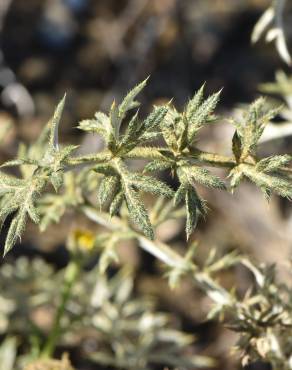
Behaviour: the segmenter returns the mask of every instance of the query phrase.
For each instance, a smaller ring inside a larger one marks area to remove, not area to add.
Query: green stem
[[[198,149],[196,149],[192,152],[190,152],[186,155],[208,165],[212,166],[228,168],[233,168],[236,164],[236,162],[234,158],[212,153],[202,151]]]
[[[187,159],[194,159],[204,164],[212,166],[219,167],[232,168],[236,163],[234,158],[216,154],[212,153],[205,152],[198,149],[195,149],[190,152],[187,152],[182,155],[182,158]],[[123,158],[128,159],[135,159],[158,160],[162,160],[166,157],[171,155],[172,153],[168,148],[164,147],[136,147],[129,152],[123,155]],[[113,154],[108,150],[105,150],[99,153],[80,157],[72,158],[67,162],[69,166],[85,165],[90,164],[106,162],[113,158]]]
[[[79,274],[80,268],[80,264],[78,260],[73,257],[69,263],[66,268],[64,277],[62,293],[60,303],[57,309],[54,320],[53,327],[48,337],[44,347],[41,354],[41,357],[46,358],[50,358],[53,354],[62,330],[61,326],[61,322],[65,311],[66,306],[71,295],[72,289],[77,278]]]
[[[150,147],[136,147],[126,154],[125,157],[135,159],[144,159],[151,160],[164,159],[166,158],[162,155],[165,153],[166,154],[171,153],[169,149],[165,147],[152,147],[148,146]]]
[[[193,159],[204,164],[212,166],[230,168],[235,167],[233,166],[237,164],[234,158],[212,153],[202,151],[196,148],[195,147],[192,151],[188,151],[180,155],[181,158],[186,159]],[[170,156],[172,153],[168,148],[164,147],[158,148],[160,147],[136,147],[124,156],[130,158],[140,158],[144,159],[153,160],[165,159],[165,157]]]
[[[112,153],[108,150],[104,150],[98,153],[92,154],[90,154],[85,156],[75,157],[70,158],[67,162],[67,165],[72,167],[80,165],[87,165],[96,163],[100,163],[108,161],[112,157]]]

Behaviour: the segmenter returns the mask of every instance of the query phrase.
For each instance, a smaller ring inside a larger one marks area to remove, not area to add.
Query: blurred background
[[[254,24],[270,1],[262,0],[97,0],[1,0],[0,11],[1,45],[0,61],[1,107],[13,114],[18,119],[32,122],[31,117],[47,117],[65,90],[68,94],[68,109],[71,123],[77,122],[80,118],[89,117],[98,109],[106,109],[114,96],[117,99],[132,86],[146,76],[151,75],[149,87],[142,97],[150,105],[155,99],[173,97],[178,105],[183,104],[205,80],[210,91],[225,87],[221,107],[229,107],[240,101],[249,101],[255,96],[258,83],[271,79],[275,70],[282,65],[272,46],[261,45],[253,49],[250,44],[250,35]],[[74,124],[64,129],[64,134],[71,134]],[[33,131],[26,127],[26,135]]]
[[[133,85],[150,75],[148,85],[140,98],[143,104],[142,115],[156,102],[173,98],[179,109],[205,81],[208,94],[224,87],[218,113],[229,117],[238,103],[249,103],[259,95],[258,84],[274,80],[275,70],[291,71],[281,61],[273,46],[262,43],[251,47],[250,39],[253,26],[270,1],[260,0],[0,0],[0,126],[10,120],[12,128],[0,145],[1,162],[14,156],[19,142],[30,142],[36,138],[52,113],[57,102],[67,91],[67,103],[60,134],[64,142],[82,143],[90,153],[100,144],[75,129],[79,120],[92,117],[96,111],[108,109],[113,98],[119,100]],[[208,201],[210,209],[208,220],[201,220],[195,237],[206,248],[215,246],[223,252],[236,248],[264,262],[278,262],[280,279],[290,277],[286,263],[290,257],[292,242],[291,228],[292,220],[291,205],[275,196],[268,205],[253,185],[244,185],[233,195],[201,189],[201,193]],[[235,368],[228,355],[235,338],[228,330],[219,330],[216,324],[203,321],[208,308],[203,301],[198,305],[198,292],[194,293],[188,285],[170,296],[165,283],[158,279],[152,258],[125,251],[125,259],[132,259],[134,264],[141,266],[137,290],[157,295],[161,307],[176,313],[187,331],[198,333],[201,347],[221,359],[224,369]],[[59,226],[42,234],[36,233],[34,226],[29,226],[21,246],[16,247],[12,255],[45,253],[47,259],[61,267],[65,262],[62,250],[70,222],[70,215],[64,218]],[[228,153],[233,132],[231,125],[221,120],[218,125],[202,133],[200,145],[207,150]],[[159,239],[179,245],[183,243],[182,225],[167,223],[159,231]],[[263,153],[291,152],[291,142],[289,138],[268,141],[261,149]],[[224,278],[231,288],[233,281],[228,274]],[[237,271],[239,281],[244,279],[241,271]]]

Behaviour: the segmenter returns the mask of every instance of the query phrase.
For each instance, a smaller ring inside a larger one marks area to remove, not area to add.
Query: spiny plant
[[[11,216],[11,220],[4,248],[5,255],[22,235],[28,217],[40,226],[41,230],[60,219],[67,209],[72,209],[83,214],[93,221],[107,228],[103,233],[75,235],[69,247],[74,250],[76,237],[83,246],[82,254],[74,253],[64,275],[63,289],[52,330],[40,353],[44,357],[51,357],[62,334],[61,321],[74,290],[80,270],[83,252],[101,251],[101,256],[98,268],[100,275],[104,274],[111,263],[118,261],[117,244],[122,240],[131,239],[166,265],[170,286],[175,288],[183,277],[189,276],[215,303],[209,317],[224,317],[229,326],[240,333],[239,347],[242,351],[244,359],[253,360],[260,359],[271,362],[276,368],[291,369],[291,353],[286,352],[291,343],[284,331],[290,329],[291,313],[288,301],[279,293],[274,299],[269,289],[277,285],[263,282],[268,277],[249,261],[234,254],[217,258],[213,252],[202,266],[195,261],[197,247],[191,244],[184,257],[155,238],[155,228],[169,218],[186,218],[185,230],[187,240],[191,237],[200,216],[205,216],[207,212],[206,203],[200,194],[199,186],[203,186],[222,191],[235,190],[243,180],[252,181],[261,191],[268,200],[273,192],[288,199],[292,198],[292,179],[289,164],[291,156],[287,154],[259,158],[258,145],[265,128],[281,109],[267,109],[264,98],[260,98],[250,105],[240,120],[232,120],[235,129],[232,142],[232,155],[228,156],[204,151],[198,146],[200,129],[217,122],[218,118],[214,113],[221,91],[204,98],[204,85],[188,102],[181,113],[170,103],[155,107],[145,119],[140,119],[136,97],[146,85],[146,79],[128,93],[120,104],[113,103],[108,114],[98,112],[93,119],[80,121],[78,129],[98,135],[103,139],[104,149],[96,153],[80,156],[75,145],[59,145],[58,130],[65,99],[60,102],[52,118],[36,142],[28,147],[20,146],[18,158],[3,164],[0,179],[1,210],[0,217],[2,225]],[[233,291],[229,292],[215,280],[219,271],[242,262],[254,275],[257,286],[242,299]],[[178,180],[179,185],[174,189],[149,173],[167,171]],[[145,191],[159,198],[148,213],[142,195]],[[131,169],[130,160],[139,158],[148,161],[143,169],[135,172]],[[231,184],[212,173],[211,167],[225,169]],[[19,166],[20,177],[7,174],[7,167]],[[285,287],[289,297],[291,293],[290,287]],[[276,301],[280,311],[274,312]],[[264,342],[264,351],[261,346]]]
[[[195,146],[198,132],[202,127],[215,122],[216,118],[213,113],[218,101],[220,91],[203,100],[203,86],[188,103],[183,112],[179,113],[171,104],[155,107],[145,120],[139,119],[137,110],[130,118],[127,113],[139,105],[135,100],[136,96],[146,84],[145,80],[128,93],[120,105],[113,103],[108,115],[98,112],[94,119],[82,121],[78,127],[82,130],[92,132],[101,136],[104,141],[105,147],[103,151],[85,156],[73,156],[76,146],[59,146],[58,127],[64,105],[64,99],[60,102],[51,120],[35,144],[28,149],[21,149],[18,159],[4,163],[1,167],[19,166],[22,174],[20,178],[1,172],[0,179],[0,191],[2,206],[0,216],[2,225],[9,214],[14,215],[6,238],[4,253],[9,251],[23,232],[28,217],[44,229],[49,222],[48,217],[58,220],[67,205],[74,206],[85,201],[88,194],[93,192],[85,178],[90,171],[103,175],[98,187],[97,199],[100,207],[105,207],[111,216],[118,214],[123,203],[127,206],[129,216],[148,238],[153,239],[154,233],[148,214],[140,196],[141,191],[167,197],[174,197],[174,204],[179,205],[183,200],[186,210],[186,233],[188,239],[195,228],[199,215],[206,214],[206,205],[196,189],[196,184],[222,190],[226,189],[225,182],[210,172],[206,167],[224,167],[228,169],[231,180],[231,188],[235,188],[244,177],[250,179],[268,196],[273,192],[287,198],[291,197],[291,182],[287,165],[291,158],[287,155],[258,159],[256,155],[257,145],[266,125],[278,113],[278,109],[266,110],[264,99],[260,98],[251,105],[241,122],[233,121],[236,128],[232,144],[233,157],[227,157],[214,153],[205,152]],[[145,173],[167,169],[176,176],[180,184],[175,192],[165,183]],[[132,172],[125,161],[141,157],[149,161],[142,173]],[[66,185],[70,180],[64,180],[73,169],[80,164],[88,167],[77,179],[73,180],[78,196],[74,192],[74,186]],[[64,183],[62,200],[55,197],[44,196],[50,184],[57,192]],[[158,137],[162,137],[166,145],[159,147],[153,144]],[[52,206],[50,216],[42,211],[50,202]],[[126,130],[122,132],[121,127],[127,117],[129,121]],[[73,193],[69,194],[70,188]]]

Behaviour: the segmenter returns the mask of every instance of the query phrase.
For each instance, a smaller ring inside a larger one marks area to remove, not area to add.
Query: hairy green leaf
[[[102,207],[104,206],[106,202],[110,202],[110,200],[112,200],[116,194],[118,190],[119,182],[119,178],[116,176],[107,176],[102,179],[102,180],[99,186],[98,193],[98,197],[99,203]]]
[[[58,132],[59,125],[64,108],[66,96],[65,94],[64,96],[58,105],[50,122],[50,128],[49,145],[49,149],[52,150],[57,150],[59,149],[59,145]]]
[[[201,104],[203,100],[204,94],[204,90],[205,84],[203,84],[199,90],[198,90],[194,96],[188,103],[185,110],[186,118],[188,121],[192,121],[195,117],[197,111]]]
[[[144,234],[150,239],[154,239],[154,235],[151,223],[150,222],[149,217],[145,208],[139,197],[138,192],[131,187],[124,183],[125,196],[127,207],[129,211],[129,215],[131,219],[138,228],[141,229]]]
[[[197,224],[199,214],[204,215],[206,212],[206,207],[204,201],[199,196],[194,188],[190,187],[189,186],[185,194],[185,202],[187,218],[186,223],[186,231],[187,239],[189,239]]]
[[[290,155],[277,155],[275,156],[271,156],[263,159],[258,162],[256,166],[256,169],[261,172],[262,171],[267,173],[279,170],[283,167],[285,167],[292,159]]]
[[[124,195],[122,191],[119,191],[115,196],[110,206],[109,212],[111,217],[117,215],[121,207],[122,203],[124,199]]]
[[[198,107],[195,111],[193,109],[192,114],[189,114],[190,118],[188,120],[188,127],[189,125],[188,133],[188,137],[189,143],[192,143],[199,129],[206,124],[214,121],[213,113],[218,103],[221,91],[215,93],[210,96],[200,105]],[[199,90],[199,96],[201,94]]]
[[[135,186],[137,189],[157,195],[159,195],[171,198],[174,194],[173,190],[163,182],[156,179],[152,177],[144,175],[143,175],[134,174],[129,177],[129,180],[133,186]]]
[[[270,110],[265,109],[265,101],[263,98],[259,98],[253,103],[249,107],[248,112],[244,116],[242,122],[234,121],[233,122],[236,128],[237,134],[237,139],[241,143],[237,143],[237,147],[241,148],[240,159],[245,160],[249,156],[255,156],[258,142],[266,126],[275,115],[279,112],[279,108]],[[237,156],[239,155],[235,153]]]
[[[110,119],[107,115],[101,112],[97,112],[95,115],[95,119],[83,120],[79,123],[78,128],[84,131],[91,132],[98,134],[107,142],[109,138],[111,131]]]
[[[277,194],[288,199],[292,199],[292,191],[291,180],[283,175],[279,175],[275,174],[271,175],[261,172],[257,171],[255,167],[248,165],[244,165],[243,170],[244,175],[252,181],[266,194],[272,191]]]
[[[226,187],[223,181],[218,177],[212,174],[206,169],[201,167],[195,166],[187,166],[183,168],[183,169],[186,174],[187,178],[191,181],[189,182],[195,181],[207,187],[220,189],[225,191]]]
[[[148,78],[147,78],[137,85],[132,89],[129,92],[118,107],[118,111],[119,119],[122,120],[125,116],[128,111],[139,106],[139,103],[135,101],[136,96],[143,90],[147,83]]]
[[[144,171],[142,172],[147,172],[162,171],[171,168],[173,164],[169,161],[164,161],[156,160],[149,163],[144,167]]]

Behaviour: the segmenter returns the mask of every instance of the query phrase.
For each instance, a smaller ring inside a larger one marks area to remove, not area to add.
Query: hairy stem
[[[108,150],[104,150],[98,153],[92,154],[91,154],[84,156],[76,157],[72,157],[67,161],[67,165],[73,167],[81,165],[87,165],[97,163],[101,163],[107,161],[112,157],[112,153]]]
[[[201,162],[207,165],[219,167],[229,168],[233,168],[236,164],[236,162],[234,158],[212,153],[202,151],[198,149],[189,152],[188,155],[192,158],[196,159]]]
[[[234,158],[221,155],[213,153],[205,152],[198,149],[194,149],[191,151],[187,151],[181,158],[187,159],[191,159],[196,160],[206,165],[218,167],[231,168],[235,166],[236,162]],[[156,160],[160,160],[164,159],[172,154],[172,153],[168,148],[164,147],[136,147],[129,152],[122,156],[126,159],[137,159]],[[98,153],[80,157],[70,158],[67,163],[70,166],[74,166],[83,165],[106,162],[113,159],[113,154],[109,150],[105,150]]]

